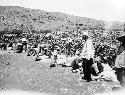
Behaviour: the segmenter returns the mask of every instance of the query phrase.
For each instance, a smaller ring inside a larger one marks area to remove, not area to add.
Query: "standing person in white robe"
[[[91,73],[91,68],[93,63],[94,53],[94,47],[91,39],[89,38],[88,33],[89,32],[84,32],[83,37],[82,35],[83,45],[84,45],[82,51],[80,55],[82,58],[82,66],[84,75],[83,79],[88,81],[89,82],[92,80],[91,75],[92,71]]]

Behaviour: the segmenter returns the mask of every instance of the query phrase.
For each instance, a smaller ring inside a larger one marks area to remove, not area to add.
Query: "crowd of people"
[[[82,79],[87,80],[85,81],[89,82],[93,80],[108,80],[116,82],[120,82],[121,85],[124,86],[125,79],[125,67],[124,60],[125,54],[124,56],[125,47],[124,42],[125,37],[124,36],[120,38],[116,39],[121,43],[119,49],[113,48],[108,45],[104,44],[95,44],[90,36],[88,31],[80,32],[77,31],[77,33],[74,33],[74,36],[71,36],[70,32],[69,35],[64,33],[56,34],[48,33],[41,36],[39,40],[39,38],[38,36],[33,39],[35,39],[34,41],[30,41],[29,39],[21,37],[22,38],[18,38],[18,40],[12,39],[6,44],[7,43],[2,43],[0,46],[2,50],[13,50],[17,53],[19,53],[26,52],[27,56],[32,56],[32,55],[36,57],[36,61],[41,60],[43,59],[41,58],[50,58],[52,61],[50,67],[54,67],[60,65],[60,64],[63,66],[71,66],[73,72],[77,70],[80,70],[80,74],[82,74]],[[115,75],[115,71],[116,71],[117,77],[117,79]]]

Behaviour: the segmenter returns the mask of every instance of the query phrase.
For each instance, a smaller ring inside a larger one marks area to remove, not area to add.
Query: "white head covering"
[[[83,34],[84,35],[88,36],[89,35],[88,31],[84,31]]]
[[[26,38],[22,38],[21,41],[26,41],[27,43],[27,39]]]
[[[46,36],[47,37],[51,36],[51,33],[47,33]]]
[[[72,42],[72,39],[70,38],[69,37],[67,43]]]
[[[17,45],[23,45],[21,43],[17,43]]]

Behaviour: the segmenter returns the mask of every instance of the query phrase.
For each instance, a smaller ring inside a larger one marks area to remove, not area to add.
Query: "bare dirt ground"
[[[99,82],[95,81],[89,82],[85,82],[84,80],[80,80],[79,82],[80,74],[76,73],[72,73],[70,67],[55,67],[50,69],[49,66],[51,61],[49,60],[51,59],[45,59],[41,61],[35,61],[35,57],[33,56],[26,56],[26,54],[24,53],[17,53],[5,51],[0,51],[0,91],[15,89],[15,90],[28,91],[33,91],[41,93],[47,93],[51,95],[88,95],[99,92],[103,92],[107,90],[108,89],[109,91],[111,87],[116,85],[115,83],[109,82]]]

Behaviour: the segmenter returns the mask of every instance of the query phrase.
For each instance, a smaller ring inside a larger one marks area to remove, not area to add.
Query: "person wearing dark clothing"
[[[116,72],[117,78],[123,88],[123,85],[125,88],[125,36],[122,36],[116,39],[121,42],[121,44],[118,49],[117,56],[115,62],[115,67],[114,65]]]
[[[90,60],[86,59],[87,58],[82,58],[83,63],[82,64],[82,65],[84,76],[83,80],[84,79],[88,81],[88,82],[92,80],[91,77],[92,72],[93,74],[92,69],[93,59],[91,57]]]

